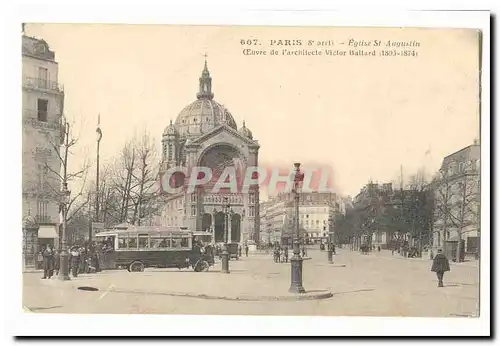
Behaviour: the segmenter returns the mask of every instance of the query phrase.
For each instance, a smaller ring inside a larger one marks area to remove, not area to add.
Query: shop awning
[[[55,225],[40,225],[39,227],[38,234],[38,238],[52,239],[56,239],[58,238],[57,229]]]

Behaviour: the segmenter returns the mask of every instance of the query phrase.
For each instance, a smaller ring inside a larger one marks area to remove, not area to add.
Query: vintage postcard
[[[480,273],[484,246],[481,224],[482,148],[481,77],[483,31],[479,28],[185,25],[27,23],[22,24],[22,247],[22,306],[27,314],[207,315],[351,317],[435,317],[473,321],[483,314]]]

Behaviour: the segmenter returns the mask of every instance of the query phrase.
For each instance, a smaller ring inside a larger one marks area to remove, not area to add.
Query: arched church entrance
[[[231,241],[234,242],[240,242],[241,240],[241,216],[237,213],[232,215],[231,222]]]
[[[200,157],[199,164],[202,167],[206,167],[210,169],[212,173],[212,178],[211,182],[207,183],[206,186],[210,187],[218,182],[226,167],[234,167],[236,175],[236,183],[239,188],[243,182],[244,160],[239,150],[231,145],[225,143],[221,143],[207,149]],[[226,178],[225,182],[229,182]]]
[[[202,231],[212,231],[213,233],[213,230],[211,230],[212,224],[212,215],[208,213],[204,213],[202,219]]]
[[[214,233],[214,237],[216,242],[224,242],[224,232],[225,214],[221,212],[218,212],[215,216],[215,220],[214,218],[215,223],[214,227],[215,227]]]

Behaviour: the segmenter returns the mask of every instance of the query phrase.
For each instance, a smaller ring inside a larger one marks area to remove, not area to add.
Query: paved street
[[[321,300],[297,301],[270,301],[258,297],[286,296],[290,278],[290,264],[273,264],[271,256],[254,255],[239,261],[231,261],[231,275],[220,274],[220,263],[206,273],[195,273],[190,270],[151,269],[141,273],[130,273],[126,271],[113,271],[82,275],[68,283],[55,280],[40,280],[40,273],[24,273],[23,304],[33,312],[56,313],[117,313],[192,314],[297,315],[351,316],[470,316],[476,312],[479,292],[477,262],[469,262],[457,265],[452,264],[451,272],[445,275],[445,288],[437,288],[436,276],[429,269],[431,264],[430,260],[412,259],[403,259],[388,252],[375,253],[365,256],[342,248],[335,258],[336,264],[330,266],[326,262],[327,253],[311,249],[308,254],[313,259],[304,261],[304,287],[309,291],[330,289],[334,297]],[[77,290],[77,286],[89,286],[99,288],[94,292]],[[236,297],[246,297],[255,301],[236,301]]]

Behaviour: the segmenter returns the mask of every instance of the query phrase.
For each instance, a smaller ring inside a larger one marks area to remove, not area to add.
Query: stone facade
[[[39,225],[52,225],[56,227],[59,223],[59,194],[60,186],[58,177],[54,172],[60,173],[60,162],[58,154],[61,138],[61,120],[64,104],[64,92],[58,82],[58,65],[55,59],[55,55],[45,41],[30,37],[22,36],[22,114],[23,118],[22,129],[22,186],[23,202],[22,206],[23,220],[32,217],[37,225],[28,227],[31,231],[27,241],[24,249],[25,253],[32,253],[38,251],[37,246],[41,240],[33,239],[32,229],[37,229]],[[46,241],[58,246],[58,238]]]
[[[334,238],[335,228],[332,221],[336,214],[341,214],[345,213],[345,207],[342,199],[338,197],[335,193],[323,193],[313,192],[311,193],[301,193],[299,203],[299,215],[301,234],[311,242],[315,243],[320,241],[328,236],[329,232],[333,232],[332,238]],[[261,211],[266,217],[261,219],[261,225],[265,224],[266,235],[262,234],[261,238],[266,240],[266,242],[278,242],[289,236],[293,233],[295,216],[294,197],[292,193],[282,193],[261,204]]]
[[[435,249],[442,248],[446,240],[455,241],[459,238],[465,242],[465,251],[469,253],[475,253],[479,251],[480,227],[480,146],[478,142],[444,158],[435,189],[435,221],[433,227],[433,242],[431,246]]]
[[[244,123],[239,130],[229,110],[214,100],[211,77],[206,62],[199,83],[199,90],[196,100],[184,108],[173,122],[165,129],[162,139],[162,158],[160,176],[162,177],[171,169],[177,167],[184,173],[176,172],[173,179],[178,186],[184,186],[181,192],[170,194],[166,193],[160,220],[160,225],[186,227],[192,230],[213,232],[215,243],[224,241],[225,218],[224,209],[226,197],[232,212],[228,222],[228,242],[250,243],[259,241],[259,189],[257,185],[251,186],[248,191],[223,189],[215,193],[212,190],[218,178],[227,167],[233,167],[240,177],[247,167],[258,166],[258,153],[260,146]],[[202,186],[197,187],[190,191],[191,171],[196,167],[208,167],[213,173],[213,179]]]

